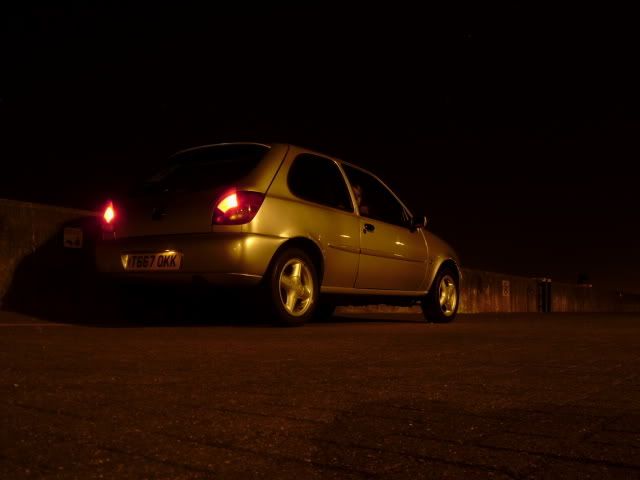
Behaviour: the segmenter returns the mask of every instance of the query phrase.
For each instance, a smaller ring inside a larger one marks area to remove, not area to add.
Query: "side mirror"
[[[424,215],[417,215],[413,217],[412,216],[411,226],[411,230],[414,231],[420,229],[425,229],[427,225],[428,221],[427,217]]]

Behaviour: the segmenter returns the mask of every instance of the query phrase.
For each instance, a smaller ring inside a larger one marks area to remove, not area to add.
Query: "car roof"
[[[195,146],[180,150],[171,155],[173,157],[185,153],[216,147],[223,146],[233,146],[238,145],[259,146],[270,149],[273,146],[271,145],[258,142],[225,142],[221,143],[207,144]]]
[[[240,146],[245,145],[254,146],[258,146],[270,149],[273,147],[278,146],[292,147],[301,152],[299,153],[306,153],[328,158],[333,160],[339,163],[351,166],[372,175],[380,180],[375,174],[360,166],[343,160],[334,156],[298,145],[287,143],[274,143],[270,144],[258,142],[244,141],[240,142],[226,142],[201,145],[192,147],[178,151],[171,156],[173,157],[185,153],[199,150],[221,146],[232,146],[236,145]]]

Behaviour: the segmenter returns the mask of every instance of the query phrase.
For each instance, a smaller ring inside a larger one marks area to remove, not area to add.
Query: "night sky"
[[[429,228],[449,241],[458,251],[465,266],[573,282],[586,272],[595,286],[640,291],[640,265],[637,163],[640,151],[640,79],[637,72],[640,33],[629,12],[492,11],[425,11],[398,6],[388,7],[254,7],[250,1],[204,10],[195,7],[156,5],[133,7],[113,2],[62,8],[43,3],[39,6],[1,7],[0,20],[0,197],[95,209],[112,193],[122,191],[176,150],[200,144],[239,140],[278,141],[311,147],[366,167],[383,177],[412,208],[428,214]]]

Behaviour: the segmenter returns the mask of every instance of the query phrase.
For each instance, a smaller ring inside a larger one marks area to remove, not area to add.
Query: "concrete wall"
[[[60,233],[62,227],[67,223],[96,215],[94,212],[38,204],[0,199],[0,300],[6,294],[10,286],[17,267],[26,256],[31,255],[57,235],[60,236],[60,246],[62,250],[62,237]]]
[[[542,311],[539,287],[542,282],[538,279],[467,269],[463,269],[463,277],[461,283],[461,299],[459,313],[496,313],[537,312]],[[620,311],[635,312],[640,311],[640,301],[629,301],[614,292],[603,291],[587,286],[551,282],[551,299],[550,306],[551,312],[615,312]],[[383,305],[372,305],[363,307],[341,307],[339,311],[347,313],[421,313],[420,307],[399,307]]]
[[[537,279],[464,269],[461,285],[461,313],[502,312],[536,312],[541,311],[540,289],[542,281]],[[550,312],[606,312],[621,311],[625,310],[622,297],[615,292],[603,291],[588,285],[582,285],[550,282]]]
[[[538,312],[537,299],[537,281],[534,279],[496,273],[464,269],[461,284],[461,302],[459,312],[464,313],[501,312]]]
[[[624,311],[622,299],[616,292],[600,291],[589,286],[559,283],[553,282],[552,287],[552,312],[593,312]]]

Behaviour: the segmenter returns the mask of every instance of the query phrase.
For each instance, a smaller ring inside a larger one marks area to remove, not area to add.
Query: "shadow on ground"
[[[108,281],[97,275],[94,266],[95,230],[89,220],[82,224],[85,234],[85,243],[82,249],[63,248],[63,229],[32,253],[24,257],[16,268],[9,290],[2,299],[2,310],[15,312],[54,322],[100,326],[136,326],[205,325],[259,325],[261,315],[252,308],[252,297],[234,292],[217,292],[207,288],[193,288],[183,289],[166,286],[147,288],[136,285],[123,285]],[[77,221],[64,226],[78,226]]]
[[[107,327],[175,326],[271,326],[266,316],[256,303],[256,291],[250,290],[227,291],[199,285],[186,288],[159,285],[151,287],[130,284],[124,285],[106,281],[95,273],[94,264],[95,229],[89,221],[84,221],[85,243],[82,249],[63,248],[63,229],[32,253],[24,257],[15,270],[12,283],[7,293],[2,299],[2,310],[11,311],[52,322]],[[389,315],[337,315],[325,323],[359,323],[399,321]],[[78,226],[77,221],[64,226]],[[411,323],[417,320],[407,318]]]
[[[74,321],[79,318],[87,318],[104,311],[97,301],[97,279],[93,267],[93,252],[95,228],[89,219],[81,221],[65,224],[55,235],[33,252],[22,259],[15,269],[10,287],[2,299],[2,309],[39,317],[43,319],[57,321]],[[84,248],[63,248],[63,231],[66,226],[81,226],[84,231]]]
[[[46,249],[37,251],[25,258],[16,271],[12,285],[3,300],[2,309],[53,322],[101,327],[142,327],[224,325],[229,326],[267,325],[260,314],[250,307],[250,300],[234,292],[218,292],[202,288],[177,288],[169,286],[148,287],[131,284],[120,284],[101,279],[86,262],[86,258],[74,258],[64,252],[72,261],[57,264]]]

